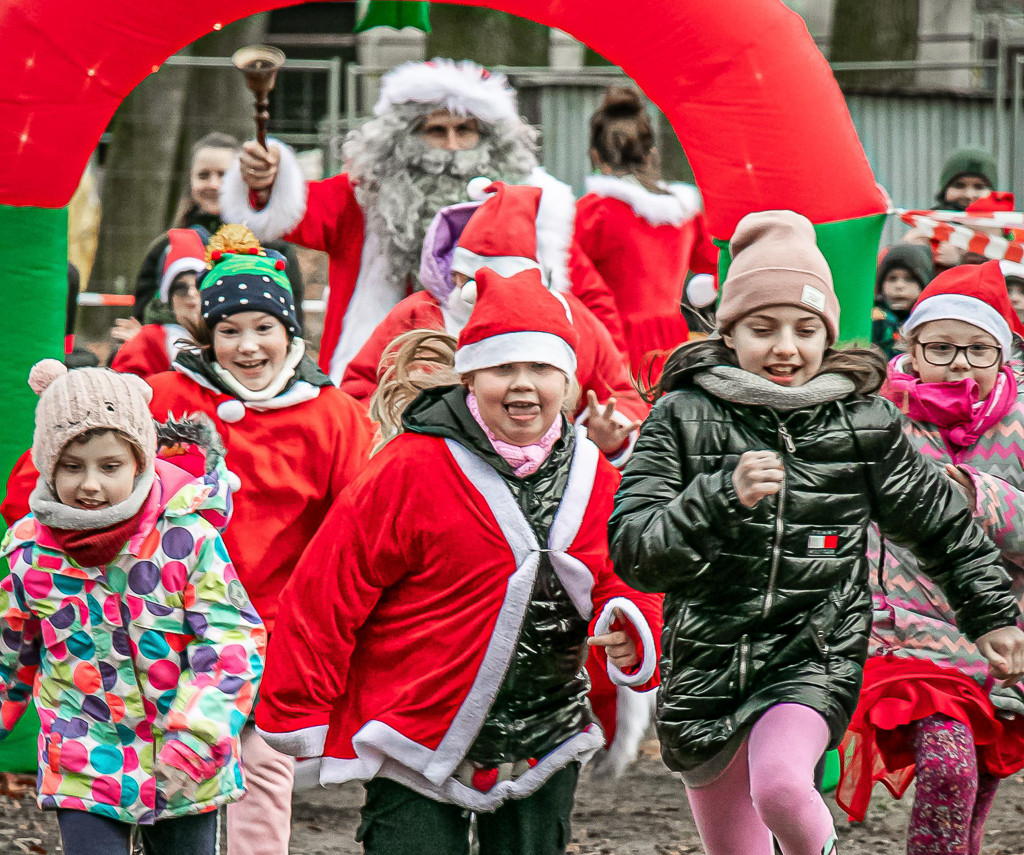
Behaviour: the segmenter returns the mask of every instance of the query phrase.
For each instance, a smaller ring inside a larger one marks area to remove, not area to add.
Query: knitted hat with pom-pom
[[[61,453],[67,444],[85,432],[96,429],[110,429],[118,431],[137,449],[142,465],[140,472],[152,471],[157,444],[155,426],[148,407],[153,391],[140,377],[100,368],[81,368],[70,371],[56,359],[45,359],[32,367],[28,380],[30,387],[40,396],[36,407],[32,452],[33,463],[49,484],[53,486],[57,463]]]

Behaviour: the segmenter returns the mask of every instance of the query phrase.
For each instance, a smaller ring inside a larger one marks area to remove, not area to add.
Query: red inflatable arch
[[[792,207],[817,223],[819,242],[833,267],[843,308],[843,336],[863,336],[869,329],[875,254],[885,207],[832,74],[798,16],[776,0],[634,0],[626,11],[618,0],[450,0],[458,5],[485,6],[565,30],[623,68],[665,113],[682,142],[704,197],[712,235],[727,240],[740,217],[752,210]],[[0,0],[0,289],[5,310],[0,314],[0,383],[6,394],[3,426],[0,430],[0,468],[5,472],[30,441],[34,397],[24,381],[34,360],[61,354],[66,280],[66,207],[100,135],[125,96],[168,57],[205,34],[239,18],[293,3],[279,0]],[[0,755],[0,767],[17,768],[10,739]],[[28,732],[24,761],[34,765],[33,734]]]

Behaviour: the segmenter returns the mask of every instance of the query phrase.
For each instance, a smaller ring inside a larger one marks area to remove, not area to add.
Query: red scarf
[[[147,500],[133,517],[105,528],[86,530],[47,527],[53,539],[65,554],[82,567],[104,567],[112,561],[131,537],[138,531],[140,523],[149,503]]]

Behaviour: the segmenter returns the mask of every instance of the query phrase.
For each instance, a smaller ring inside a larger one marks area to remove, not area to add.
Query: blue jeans
[[[141,838],[146,855],[219,855],[219,827],[217,811],[160,820],[152,825],[138,826],[79,810],[59,809],[57,815],[65,855],[131,855],[134,833]]]

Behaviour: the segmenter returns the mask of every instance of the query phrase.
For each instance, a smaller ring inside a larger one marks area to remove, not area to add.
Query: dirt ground
[[[577,796],[574,818],[574,840],[569,849],[570,855],[698,855],[703,852],[679,781],[662,766],[655,743],[647,743],[637,764],[617,782],[595,779],[585,771]],[[301,791],[295,797],[291,855],[347,855],[361,852],[354,839],[362,796],[361,786]],[[839,851],[844,855],[885,855],[905,852],[905,833],[911,801],[911,793],[898,803],[880,788],[876,792],[866,823],[850,826],[842,812],[832,803],[840,838]],[[47,855],[62,852],[53,814],[39,812],[34,803],[31,789],[18,798],[0,794],[0,853]],[[1024,775],[1019,774],[1002,783],[986,827],[983,855],[1024,855]]]

